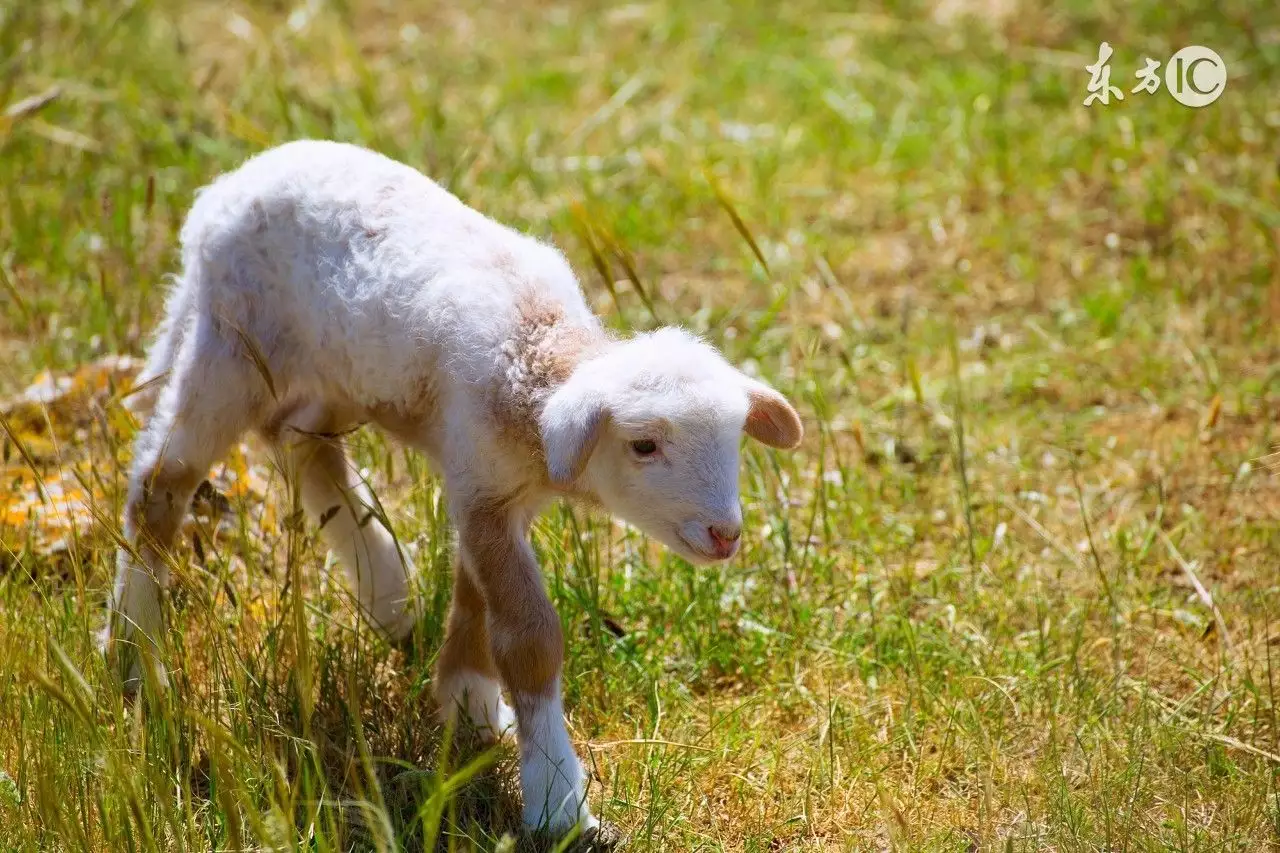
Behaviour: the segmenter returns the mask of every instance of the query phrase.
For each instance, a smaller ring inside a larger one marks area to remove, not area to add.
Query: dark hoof
[[[603,851],[614,851],[624,846],[626,839],[622,832],[611,823],[601,822],[601,824],[583,834],[571,849],[579,853],[603,853]]]
[[[621,849],[625,844],[626,838],[618,828],[608,822],[601,822],[597,827],[587,830],[566,848],[567,853],[604,853]],[[526,834],[518,848],[521,853],[549,853],[559,848],[560,839],[546,832],[540,831]]]

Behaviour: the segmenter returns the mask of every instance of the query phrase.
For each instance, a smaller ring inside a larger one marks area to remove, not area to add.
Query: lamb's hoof
[[[624,846],[626,839],[622,832],[613,824],[606,822],[601,822],[600,824],[586,831],[582,835],[571,849],[579,853],[611,851],[616,850]]]
[[[625,844],[627,839],[617,827],[607,822],[600,822],[598,825],[585,830],[567,849],[568,853],[604,853],[621,849]],[[543,830],[537,831],[527,831],[518,848],[521,853],[546,853],[558,849],[561,838]]]

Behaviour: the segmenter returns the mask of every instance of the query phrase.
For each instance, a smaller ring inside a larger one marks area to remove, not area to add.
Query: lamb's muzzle
[[[459,537],[452,610],[434,681],[443,714],[464,713],[493,737],[516,723],[526,824],[559,831],[596,824],[586,805],[584,777],[564,726],[560,695],[563,642],[558,617],[547,596],[526,535],[535,514],[560,495],[595,500],[693,561],[727,559],[738,549],[742,522],[737,486],[741,435],[789,449],[803,437],[799,416],[778,392],[732,368],[716,350],[688,333],[671,327],[620,341],[609,336],[589,309],[572,272],[558,251],[482,216],[411,168],[355,146],[299,141],[261,154],[200,192],[182,230],[183,272],[169,300],[142,382],[159,378],[154,410],[135,448],[117,573],[104,640],[107,654],[131,686],[148,670],[162,676],[164,559],[198,482],[245,430],[258,429],[281,450],[280,458],[349,575],[360,611],[382,632],[393,639],[411,632],[418,617],[410,564],[373,496],[335,436],[366,420],[431,457],[442,474]]]

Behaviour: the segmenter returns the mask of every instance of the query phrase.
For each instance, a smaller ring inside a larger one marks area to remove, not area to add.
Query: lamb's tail
[[[166,300],[164,315],[156,331],[148,353],[146,364],[134,382],[134,391],[127,399],[128,408],[136,414],[148,414],[152,411],[173,367],[179,351],[195,316],[196,302],[195,288],[182,278],[175,278]]]

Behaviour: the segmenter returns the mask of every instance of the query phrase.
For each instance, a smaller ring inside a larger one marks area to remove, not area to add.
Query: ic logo
[[[1165,65],[1165,82],[1168,90],[1175,100],[1186,106],[1196,108],[1206,106],[1217,100],[1225,88],[1227,77],[1226,66],[1219,54],[1207,47],[1194,45],[1179,49]]]

